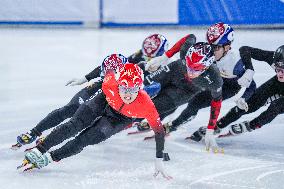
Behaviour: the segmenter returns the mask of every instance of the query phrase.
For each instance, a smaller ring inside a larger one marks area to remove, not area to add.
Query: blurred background
[[[221,21],[230,24],[237,25],[243,27],[250,27],[275,28],[284,27],[284,0],[191,0],[47,0],[0,0],[0,24],[3,26],[31,26],[35,27],[42,26],[49,26],[71,27],[75,26],[82,27],[93,27],[97,28],[110,27],[127,27],[129,28],[137,26],[168,26],[172,27],[183,26],[199,26],[210,25],[213,23]]]

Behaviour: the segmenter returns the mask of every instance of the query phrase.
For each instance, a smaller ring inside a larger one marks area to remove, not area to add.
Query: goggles
[[[117,86],[119,87],[119,91],[122,93],[131,93],[129,94],[139,93],[137,92],[141,89],[137,86],[138,87],[126,87],[121,85]]]
[[[284,69],[280,68],[277,68],[276,66],[275,71],[277,73],[279,73],[284,74]]]
[[[212,44],[211,47],[212,45],[213,51],[217,51],[224,47],[223,45],[216,45]]]

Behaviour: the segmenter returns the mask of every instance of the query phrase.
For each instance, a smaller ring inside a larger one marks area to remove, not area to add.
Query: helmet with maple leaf
[[[202,42],[198,42],[190,47],[187,52],[185,57],[185,61],[187,69],[191,71],[199,72],[199,74],[203,73],[210,65],[214,63],[215,59],[213,50],[209,43]]]

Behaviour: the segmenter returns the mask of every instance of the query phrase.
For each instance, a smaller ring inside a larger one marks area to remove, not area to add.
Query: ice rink
[[[178,131],[171,134],[166,141],[166,149],[172,160],[165,163],[166,169],[173,179],[168,181],[161,177],[153,179],[154,167],[155,141],[143,141],[145,134],[126,137],[127,131],[123,131],[110,139],[98,145],[85,148],[80,154],[50,165],[42,169],[24,173],[17,171],[16,167],[21,164],[24,157],[24,148],[14,152],[8,148],[16,142],[16,136],[29,130],[34,126],[51,111],[66,104],[83,86],[65,87],[65,83],[72,78],[82,77],[99,65],[105,56],[114,53],[120,53],[128,56],[141,48],[141,43],[146,36],[155,33],[160,33],[167,37],[171,46],[179,39],[189,33],[194,33],[199,41],[205,41],[205,29],[149,29],[121,29],[84,30],[78,29],[71,30],[59,29],[0,29],[0,173],[0,189],[40,189],[111,188],[117,189],[121,188],[142,189],[148,188],[209,189],[277,189],[284,188],[284,134],[283,115],[278,116],[273,122],[259,130],[236,137],[217,139],[218,144],[226,150],[224,154],[206,153],[204,144],[189,143],[183,139],[201,126],[207,124],[209,117],[209,108],[200,110],[198,116],[193,121],[182,126]],[[236,30],[233,48],[237,50],[241,46],[246,45],[274,51],[279,46],[284,44],[284,30]],[[253,61],[256,73],[255,80],[258,86],[274,75],[274,71],[264,62]],[[234,105],[234,98],[223,102],[221,117]],[[244,117],[238,121],[249,120],[260,113],[259,111]]]

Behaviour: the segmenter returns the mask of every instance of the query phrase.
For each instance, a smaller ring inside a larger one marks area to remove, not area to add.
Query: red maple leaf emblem
[[[188,67],[194,70],[199,71],[204,69],[206,67],[203,64],[199,63],[203,58],[205,56],[198,54],[200,53],[193,52],[191,56],[191,58],[188,56],[186,56],[186,62]]]

